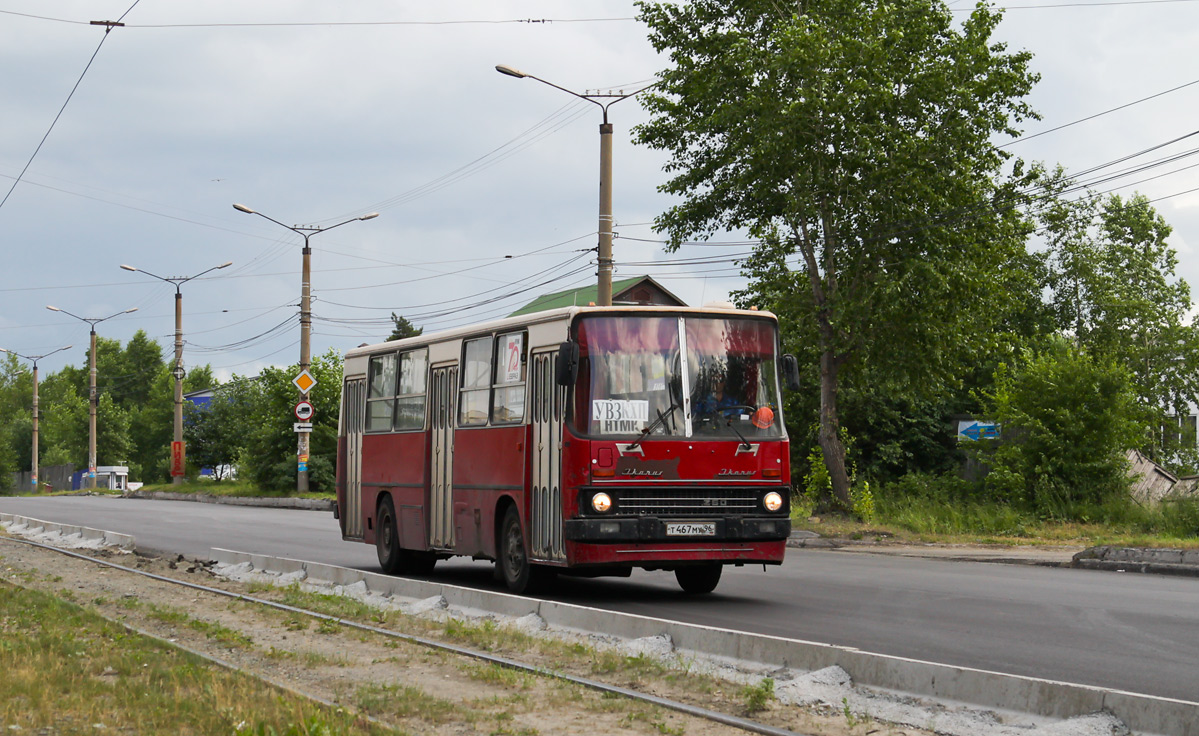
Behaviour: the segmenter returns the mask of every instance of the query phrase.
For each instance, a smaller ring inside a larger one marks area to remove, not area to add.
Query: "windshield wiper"
[[[733,422],[732,418],[727,419],[727,425],[741,440],[746,450],[751,450],[752,446],[737,428]]]
[[[668,410],[664,413],[660,409],[656,410],[658,417],[642,431],[638,438],[628,445],[626,450],[631,450],[639,445],[645,437],[657,427],[665,422],[666,419],[672,416],[675,410],[679,408],[673,401]]]

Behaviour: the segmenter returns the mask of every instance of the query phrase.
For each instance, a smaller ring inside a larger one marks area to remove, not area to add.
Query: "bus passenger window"
[[[465,342],[462,366],[462,383],[459,400],[458,424],[462,426],[483,425],[487,423],[489,403],[491,366],[491,352],[492,338],[486,337]]]
[[[395,429],[400,430],[423,429],[425,425],[425,401],[428,354],[427,349],[420,349],[400,354],[399,385],[395,405]]]
[[[393,404],[396,386],[396,353],[371,356],[369,363],[369,381],[367,403],[366,431],[391,431],[393,420]]]
[[[525,350],[525,336],[523,332],[497,335],[494,366],[494,395],[491,420],[494,424],[523,422],[525,415],[525,384],[527,372],[527,354]]]

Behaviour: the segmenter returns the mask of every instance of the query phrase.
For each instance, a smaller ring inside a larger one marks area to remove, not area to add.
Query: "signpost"
[[[185,443],[181,441],[173,441],[171,444],[171,477],[181,477],[186,474],[185,465]]]
[[[317,380],[306,370],[302,370],[293,380],[293,384],[299,389],[302,394],[306,396],[317,383]]]
[[[313,406],[307,399],[308,394],[317,383],[316,379],[304,368],[293,380],[293,384],[300,390],[302,399],[296,405],[294,411],[296,418],[301,420],[293,425],[294,431],[299,434],[297,456],[298,463],[297,470],[300,475],[297,484],[297,490],[306,491],[308,487],[307,477],[309,453],[309,436],[313,425],[308,421],[313,415]]]
[[[979,441],[985,439],[994,439],[999,437],[1001,433],[999,425],[993,422],[977,421],[958,421],[958,440]]]
[[[295,417],[301,422],[308,422],[312,419],[314,412],[313,404],[305,400],[297,403],[294,410]]]

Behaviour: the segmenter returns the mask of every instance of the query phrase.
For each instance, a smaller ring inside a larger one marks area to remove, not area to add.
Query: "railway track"
[[[178,588],[214,596],[313,620],[319,625],[340,627],[499,667],[540,678],[546,678],[600,693],[608,697],[620,697],[741,731],[769,736],[806,736],[810,735],[694,704],[599,680],[545,667],[531,662],[370,624],[260,597],[168,576],[74,551],[11,536],[0,536],[0,541],[6,544],[27,546]],[[219,666],[257,678],[285,690],[329,706],[336,705],[331,700],[225,658],[212,655],[119,620],[117,622],[142,635],[151,637],[205,659]]]

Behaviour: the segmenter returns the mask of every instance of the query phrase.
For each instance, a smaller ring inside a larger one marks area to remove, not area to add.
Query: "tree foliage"
[[[1166,241],[1172,229],[1141,194],[1126,199],[1114,194],[1103,199],[1092,194],[1073,201],[1059,199],[1042,215],[1049,241],[1049,300],[1062,331],[1097,358],[1113,360],[1130,371],[1133,390],[1142,409],[1152,418],[1139,446],[1151,456],[1160,459],[1170,455],[1169,438],[1160,431],[1169,412],[1185,416],[1199,400],[1199,376],[1193,368],[1199,363],[1199,332],[1188,315],[1193,303],[1188,283],[1176,276],[1177,255]]]
[[[411,337],[420,336],[423,332],[423,328],[417,328],[411,321],[404,317],[393,312],[391,316],[394,326],[391,334],[387,337],[387,341],[397,340]]]
[[[1097,358],[1063,340],[1050,349],[1017,367],[1000,366],[994,391],[987,396],[986,411],[1003,425],[1003,438],[986,462],[992,468],[985,481],[994,498],[1028,507],[1045,516],[1076,519],[1080,507],[1093,507],[1128,491],[1126,451],[1136,443],[1142,426],[1142,413],[1136,402],[1129,371],[1110,358]]]
[[[848,506],[849,487],[837,400],[842,371],[864,362],[889,366],[892,379],[915,386],[951,376],[955,349],[989,332],[990,312],[968,306],[1005,298],[1004,267],[1021,256],[1026,223],[1011,212],[1016,182],[998,183],[1004,156],[991,142],[997,134],[1016,135],[1016,123],[1035,114],[1023,100],[1036,80],[1027,53],[1010,53],[990,39],[1001,15],[981,5],[958,27],[940,0],[901,0],[889,3],[825,0],[786,7],[772,0],[697,0],[687,4],[639,2],[654,48],[668,53],[671,64],[645,102],[653,118],[635,131],[638,142],[668,152],[670,180],[660,189],[681,199],[656,220],[674,248],[722,230],[744,229],[763,242],[743,269],[752,282],[741,298],[780,312],[794,328],[789,344],[808,344],[819,391],[819,440],[836,495]]]

